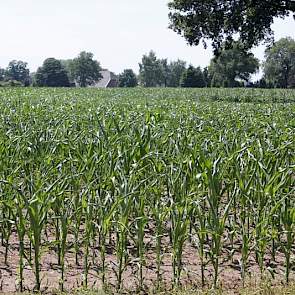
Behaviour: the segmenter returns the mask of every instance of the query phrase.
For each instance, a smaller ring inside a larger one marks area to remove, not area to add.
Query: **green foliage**
[[[203,70],[203,74],[206,87],[210,87],[211,86],[212,76],[209,72],[208,67],[205,67]]]
[[[254,81],[253,87],[262,88],[273,88],[269,83],[268,84],[263,76],[262,78],[255,82]]]
[[[186,62],[181,60],[173,61],[172,60],[169,64],[167,59],[158,59],[154,51],[150,51],[148,55],[143,55],[142,61],[139,65],[140,68],[139,73],[139,79],[142,86],[149,87],[157,87],[161,86],[168,87],[179,87],[182,74],[186,69]]]
[[[28,68],[27,67],[27,63],[22,61],[20,61],[14,60],[10,62],[5,72],[5,79],[8,80],[12,80],[17,81],[21,83],[26,86],[28,86],[30,83],[30,72]]]
[[[295,87],[295,42],[292,38],[288,37],[287,38],[283,38],[276,42],[270,47],[266,49],[265,54],[265,61],[263,65],[264,71],[264,75],[267,82],[272,84],[276,87],[283,88],[288,88]]]
[[[169,75],[167,81],[167,86],[170,87],[179,87],[180,85],[181,77],[184,72],[185,72],[186,68],[186,62],[178,59],[177,61],[173,61],[169,63],[168,67],[169,71]]]
[[[47,58],[43,63],[42,67],[39,67],[35,75],[34,80],[35,86],[44,87],[68,87],[70,86],[69,79],[67,73],[65,69],[62,65],[60,61],[54,58]]]
[[[71,86],[75,86],[75,80],[73,72],[73,60],[71,59],[67,59],[65,60],[60,60],[60,61],[62,65],[65,69],[67,73],[70,83]]]
[[[14,88],[0,89],[0,228],[1,240],[0,251],[9,271],[15,272],[16,266],[11,261],[10,249],[19,254],[19,262],[17,282],[21,290],[28,290],[26,275],[34,275],[37,292],[46,284],[48,271],[60,276],[60,290],[64,290],[64,284],[74,268],[83,274],[74,285],[109,287],[111,293],[127,293],[132,290],[147,294],[145,285],[149,284],[157,289],[184,286],[187,281],[201,289],[200,270],[203,286],[223,287],[221,272],[239,272],[243,283],[250,271],[259,267],[262,277],[269,271],[280,282],[285,271],[285,282],[291,281],[292,276],[295,235],[294,162],[294,89],[147,89],[138,87],[131,89],[58,89]],[[240,260],[239,268],[230,264],[237,256]],[[44,259],[48,252],[51,263],[54,255],[54,265]],[[6,292],[7,284],[3,284],[1,292]],[[47,293],[54,293],[49,284]],[[77,267],[73,266],[75,255]],[[89,281],[90,274],[95,281]]]
[[[160,59],[159,62],[161,70],[161,75],[159,77],[160,84],[165,87],[167,87],[167,85],[170,73],[170,69],[168,64],[168,60],[166,59]]]
[[[222,0],[173,0],[168,4],[170,11],[169,15],[170,21],[170,28],[180,34],[187,40],[190,45],[198,45],[201,40],[205,45],[206,40],[211,40],[215,53],[222,48],[223,42],[230,43],[233,41],[233,35],[237,34],[243,45],[247,48],[257,45],[263,40],[271,41],[273,34],[271,27],[274,18],[279,17],[284,17],[288,16],[290,12],[295,12],[294,0],[259,1],[245,0],[228,1]]]
[[[184,71],[181,77],[180,84],[181,87],[195,87],[199,88],[207,86],[206,85],[202,70],[201,69],[200,67],[194,68],[191,64],[186,71]]]
[[[0,68],[0,81],[3,81],[5,77],[5,69]]]
[[[240,48],[239,43],[235,43],[231,49],[223,49],[220,54],[212,59],[209,68],[209,73],[212,77],[211,85],[216,87],[235,87],[240,86],[239,80],[243,82],[248,82],[251,74],[255,73],[259,67],[259,63],[258,59],[254,57],[253,53],[244,50]]]
[[[101,77],[102,79],[101,73],[100,75],[101,68],[99,62],[95,60],[93,60],[93,54],[89,52],[82,51],[78,56],[78,57],[73,59],[69,66],[70,70],[70,75],[77,83],[80,87],[85,87],[91,85],[93,85],[96,81],[97,83]]]
[[[163,70],[162,65],[163,67],[161,60],[158,60],[155,53],[156,52],[150,51],[148,55],[144,55],[140,64],[139,62],[139,78],[141,85],[142,85],[146,87],[154,87],[161,86],[163,81]]]
[[[0,81],[0,87],[20,87],[24,86],[20,81],[12,80],[8,80],[6,81]]]
[[[125,69],[119,76],[119,87],[136,87],[138,84],[137,78],[135,73],[134,73],[132,69]]]

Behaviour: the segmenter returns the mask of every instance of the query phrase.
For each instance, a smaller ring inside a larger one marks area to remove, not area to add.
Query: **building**
[[[103,70],[99,73],[103,76],[102,77],[94,86],[94,87],[101,88],[109,88],[118,87],[119,83],[118,77],[112,72],[111,72],[108,70]]]

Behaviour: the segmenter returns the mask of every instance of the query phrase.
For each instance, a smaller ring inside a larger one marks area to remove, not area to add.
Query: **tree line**
[[[258,59],[239,41],[232,42],[230,47],[225,42],[219,52],[212,59],[209,65],[203,69],[189,64],[182,60],[170,61],[158,58],[155,52],[151,51],[143,56],[139,66],[139,73],[137,76],[131,69],[127,69],[118,75],[119,87],[134,87],[138,85],[145,87],[240,87],[247,86],[267,88],[291,88],[295,87],[295,42],[290,36],[279,40],[265,50],[265,58],[264,63],[260,64]],[[47,58],[35,73],[30,73],[27,62],[12,60],[8,65],[6,69],[0,69],[0,86],[25,86],[48,87],[84,87],[93,85],[102,78],[101,73],[102,69],[99,62],[95,60],[92,53],[83,51],[75,59],[61,60],[53,58]],[[261,65],[264,73],[261,79],[255,82],[250,82],[251,75],[257,72]]]

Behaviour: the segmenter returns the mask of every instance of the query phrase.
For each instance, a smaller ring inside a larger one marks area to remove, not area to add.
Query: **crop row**
[[[54,249],[60,274],[60,287],[63,291],[67,273],[66,256],[74,252],[77,266],[83,259],[83,284],[87,288],[89,272],[95,265],[99,266],[99,277],[104,286],[108,285],[110,269],[116,274],[115,288],[121,291],[124,286],[124,272],[136,260],[134,275],[138,280],[137,289],[144,290],[147,253],[155,253],[154,284],[159,290],[163,280],[163,257],[168,248],[171,255],[172,286],[179,286],[182,282],[184,268],[183,253],[187,244],[191,245],[198,255],[201,286],[207,284],[206,269],[212,267],[213,275],[210,283],[215,289],[219,286],[220,266],[225,254],[229,260],[238,254],[240,276],[243,284],[247,277],[250,258],[254,257],[262,278],[267,270],[274,276],[276,272],[266,258],[276,265],[278,255],[284,257],[283,267],[287,284],[294,277],[295,231],[295,155],[294,150],[295,106],[291,103],[281,104],[255,103],[239,104],[224,102],[206,102],[195,99],[195,95],[205,96],[204,92],[168,89],[166,99],[163,90],[122,91],[74,90],[2,90],[0,105],[0,225],[4,262],[9,265],[9,252],[13,235],[17,236],[19,260],[19,290],[24,291],[24,270],[27,263],[33,267],[37,291],[41,288],[41,265],[42,255],[49,245]],[[106,259],[110,251],[116,259],[111,263]],[[237,94],[243,95],[242,90],[237,90]],[[149,237],[153,243],[147,243]]]

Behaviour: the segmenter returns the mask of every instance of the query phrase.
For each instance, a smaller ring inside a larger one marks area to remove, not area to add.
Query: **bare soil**
[[[19,261],[18,242],[16,234],[14,232],[9,241],[8,265],[4,263],[5,246],[0,245],[0,293],[10,294],[19,291],[19,286],[18,265]],[[224,250],[220,258],[220,268],[219,285],[223,290],[227,290],[231,294],[238,294],[238,291],[242,286],[240,262],[240,244],[236,244],[234,254],[230,258],[229,251],[230,247],[225,243],[223,248]],[[59,285],[61,273],[58,263],[54,243],[54,237],[49,235],[49,242],[47,241],[42,248],[41,271],[41,288],[43,293],[50,294],[56,293],[59,289]],[[201,280],[200,261],[197,248],[187,242],[185,245],[183,253],[183,268],[181,282],[181,286],[201,287]],[[83,262],[83,250],[79,254],[79,266],[75,262],[75,254],[72,246],[66,251],[66,269],[64,286],[66,290],[71,290],[79,288],[83,285],[83,277],[84,273]],[[144,279],[144,294],[155,290],[156,282],[156,268],[155,245],[154,238],[151,234],[146,240],[147,250],[145,254]],[[124,272],[122,293],[136,293],[138,290],[138,260],[135,256],[136,251],[131,242],[128,248],[129,252],[129,261]],[[276,285],[284,284],[284,255],[277,251],[275,263],[268,252],[265,258],[265,263],[266,271],[264,272],[263,279],[267,278],[271,280],[271,284]],[[163,258],[161,270],[162,272],[162,281],[161,285],[163,290],[171,290],[173,278],[172,265],[172,252],[168,237],[163,237]],[[99,248],[92,248],[90,252],[90,256],[89,260],[91,263],[88,279],[88,288],[102,288],[101,275],[101,262]],[[115,252],[115,244],[113,243],[108,248],[106,259],[107,261],[107,285],[111,290],[115,290],[117,262]],[[249,259],[249,266],[246,285],[253,282],[259,284],[262,278],[259,268],[252,254]],[[26,260],[24,275],[24,286],[26,291],[33,291],[35,284],[35,277],[32,265]],[[213,280],[213,270],[212,265],[208,262],[205,273],[206,283],[206,287],[211,288]],[[295,278],[294,270],[292,270],[290,279],[294,282]],[[28,251],[29,244],[27,240],[26,245]],[[271,271],[275,275],[274,279],[271,275]]]

